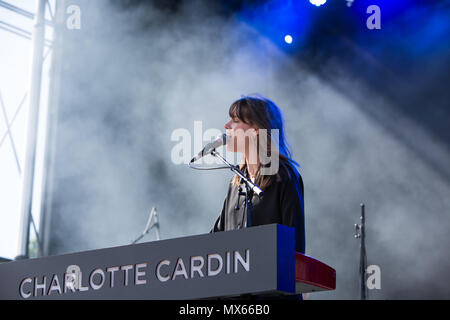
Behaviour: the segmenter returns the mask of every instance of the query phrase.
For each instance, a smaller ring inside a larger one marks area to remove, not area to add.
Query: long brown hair
[[[267,129],[267,157],[277,153],[279,157],[279,168],[283,167],[287,169],[287,172],[290,177],[290,169],[294,166],[300,166],[297,162],[292,159],[291,152],[284,133],[284,124],[280,108],[275,103],[268,99],[259,95],[246,96],[232,103],[229,109],[229,114],[232,118],[236,117],[245,123],[261,129]],[[255,183],[263,190],[267,189],[273,182],[281,179],[278,168],[277,174],[267,175],[260,174],[260,169],[259,167],[255,179]],[[272,150],[272,129],[277,129],[278,133],[278,140],[276,144],[276,150]],[[232,178],[232,183],[237,186],[240,186],[240,177],[236,175]],[[245,172],[248,169],[244,158],[240,166],[241,171]]]

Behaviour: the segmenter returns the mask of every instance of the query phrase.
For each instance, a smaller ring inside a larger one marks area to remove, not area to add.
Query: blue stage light
[[[292,36],[290,35],[286,35],[284,38],[285,42],[289,44],[291,44],[293,40]]]
[[[310,3],[316,6],[320,6],[326,3],[326,0],[310,0]]]

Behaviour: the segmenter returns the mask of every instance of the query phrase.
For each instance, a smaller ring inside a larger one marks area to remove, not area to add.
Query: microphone
[[[227,137],[226,133],[222,133],[224,134],[218,136],[215,140],[207,144],[196,156],[191,159],[190,163],[192,163],[205,156],[209,154],[216,148],[226,144],[227,142]]]

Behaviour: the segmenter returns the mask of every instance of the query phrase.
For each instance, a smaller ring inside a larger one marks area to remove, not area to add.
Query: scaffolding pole
[[[21,213],[21,231],[19,237],[19,254],[18,258],[29,258],[29,252],[30,224],[31,219],[34,177],[38,130],[39,110],[43,61],[43,56],[45,33],[45,14],[46,0],[37,0],[37,7],[32,38],[32,48],[31,69],[29,87],[29,105],[27,125],[27,131],[25,155],[22,177],[22,193],[20,215]]]
[[[62,52],[63,34],[66,0],[55,1],[54,26],[54,36],[52,50],[52,63],[50,71],[50,80],[47,118],[46,139],[44,154],[43,173],[40,213],[40,222],[39,233],[41,237],[42,245],[42,251],[38,253],[38,257],[49,255],[51,247],[51,219],[53,195],[54,173],[54,166],[56,147],[57,124],[61,77],[61,70],[63,58]]]

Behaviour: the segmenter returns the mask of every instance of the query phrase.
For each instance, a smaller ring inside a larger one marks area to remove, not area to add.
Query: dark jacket
[[[295,228],[295,247],[297,252],[305,253],[305,237],[304,214],[304,192],[303,181],[301,176],[295,167],[289,165],[286,167],[280,164],[279,173],[281,181],[275,181],[264,191],[264,195],[261,199],[254,195],[252,202],[253,206],[252,213],[252,226],[262,225],[276,223],[281,224]],[[239,196],[239,188],[230,181],[228,189],[227,195],[224,201],[222,210],[211,232],[226,231],[244,228],[246,224],[245,199],[244,195]],[[241,184],[242,191],[245,192],[245,184]],[[237,206],[239,200],[239,206]]]

